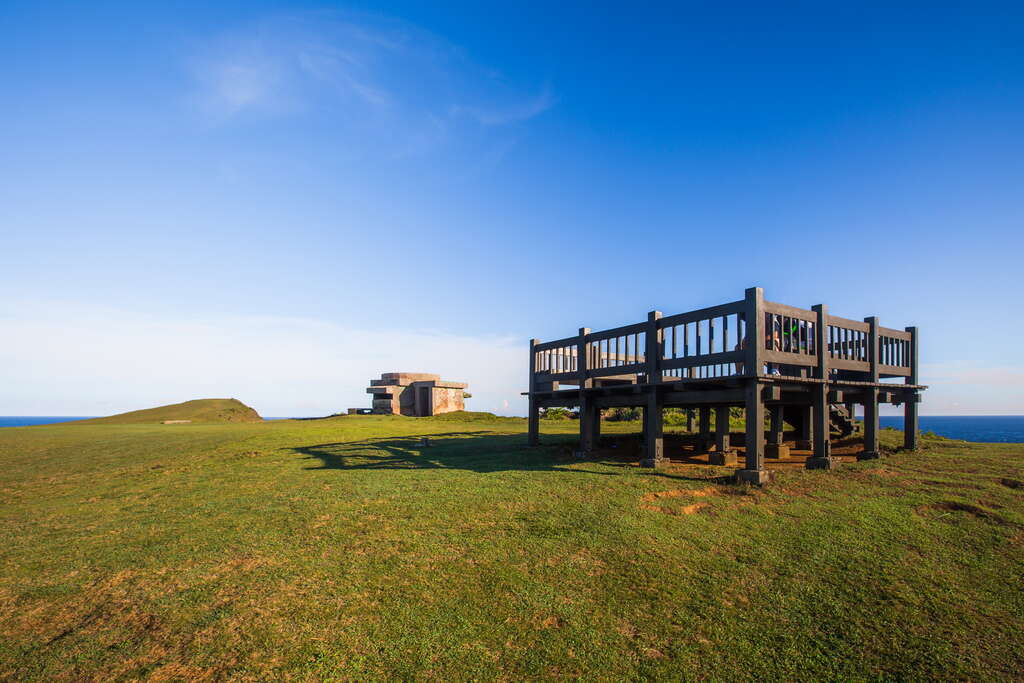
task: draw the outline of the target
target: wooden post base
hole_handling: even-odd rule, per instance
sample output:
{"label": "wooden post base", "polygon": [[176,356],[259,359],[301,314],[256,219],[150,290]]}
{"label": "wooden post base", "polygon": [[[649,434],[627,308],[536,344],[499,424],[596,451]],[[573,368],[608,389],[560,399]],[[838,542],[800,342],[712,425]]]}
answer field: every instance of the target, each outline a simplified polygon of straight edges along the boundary
{"label": "wooden post base", "polygon": [[737,451],[714,451],[709,454],[709,462],[711,465],[722,466],[736,466],[737,462]]}
{"label": "wooden post base", "polygon": [[783,445],[778,445],[770,444],[765,447],[765,457],[770,459],[783,460],[789,459],[790,453],[790,447]]}
{"label": "wooden post base", "polygon": [[660,457],[661,458],[651,459],[649,458],[641,460],[640,464],[642,467],[658,469],[667,466],[669,462],[668,458]]}
{"label": "wooden post base", "polygon": [[836,469],[840,463],[840,459],[833,457],[814,457],[808,459],[805,464],[805,468],[811,470],[818,469],[829,470]]}
{"label": "wooden post base", "polygon": [[766,484],[772,480],[772,474],[770,471],[763,469],[758,470],[750,469],[741,469],[736,471],[736,478],[738,483],[746,483],[760,486]]}

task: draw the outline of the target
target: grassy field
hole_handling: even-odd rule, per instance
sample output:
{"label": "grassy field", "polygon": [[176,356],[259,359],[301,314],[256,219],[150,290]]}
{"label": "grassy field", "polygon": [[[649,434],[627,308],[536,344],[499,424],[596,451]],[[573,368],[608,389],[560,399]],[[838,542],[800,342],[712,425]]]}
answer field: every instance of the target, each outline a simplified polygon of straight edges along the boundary
{"label": "grassy field", "polygon": [[[183,425],[71,425],[0,429],[0,677],[25,680],[338,679],[701,678],[718,679],[871,678],[1009,679],[1024,672],[1024,445],[972,445],[927,437],[919,453],[898,453],[831,472],[783,471],[773,486],[758,491],[721,482],[726,469],[685,465],[654,473],[614,459],[570,460],[573,422],[544,424],[546,447],[525,449],[525,421],[468,414],[432,418],[354,417],[255,424]],[[605,426],[605,432],[638,429],[625,423]],[[883,442],[894,447],[901,435],[886,431]]]}

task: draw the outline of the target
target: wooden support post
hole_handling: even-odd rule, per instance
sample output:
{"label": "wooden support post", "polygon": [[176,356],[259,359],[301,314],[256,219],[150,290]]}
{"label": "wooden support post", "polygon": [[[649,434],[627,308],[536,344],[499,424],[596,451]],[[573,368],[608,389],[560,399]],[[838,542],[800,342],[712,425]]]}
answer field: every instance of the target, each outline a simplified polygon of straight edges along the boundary
{"label": "wooden support post", "polygon": [[[910,450],[916,450],[918,446],[919,433],[918,414],[918,397],[919,393],[916,389],[907,399],[904,405],[904,448]],[[916,327],[906,327],[905,329],[911,336],[909,347],[911,374],[905,379],[907,384],[917,385],[919,383],[918,370],[918,331]]]}
{"label": "wooden support post", "polygon": [[536,370],[537,354],[535,348],[540,342],[536,339],[531,339],[530,344],[529,379],[528,414],[528,446],[539,446],[539,408],[537,399],[535,395],[536,389]]}
{"label": "wooden support post", "polygon": [[[879,391],[877,387],[870,387],[863,392],[864,397],[864,444],[863,451],[857,459],[874,459],[879,457],[879,444],[878,440],[879,424]],[[879,350],[878,317],[871,316],[864,319],[869,325],[868,341],[869,381],[879,383]]]}
{"label": "wooden support post", "polygon": [[762,375],[764,370],[762,358],[765,347],[765,336],[763,308],[764,297],[762,288],[755,287],[745,290],[745,298],[744,317],[746,321],[746,342],[744,365],[744,375],[757,378]]}
{"label": "wooden support post", "polygon": [[746,431],[745,450],[745,468],[737,471],[737,479],[742,482],[762,484],[769,480],[769,473],[764,468],[764,406],[758,377],[763,374],[763,363],[762,358],[765,346],[763,306],[764,297],[762,288],[754,287],[745,291],[744,317],[746,322],[746,344],[744,364],[744,373],[748,378],[745,388]]}
{"label": "wooden support post", "polygon": [[647,467],[657,468],[667,464],[664,454],[662,404],[656,388],[652,386],[649,391],[644,409],[644,457],[640,465]]}
{"label": "wooden support post", "polygon": [[814,446],[813,410],[810,406],[793,408],[799,410],[801,414],[800,428],[797,433],[796,448],[800,450],[812,450]]}
{"label": "wooden support post", "polygon": [[770,426],[768,442],[771,445],[779,445],[783,443],[783,407],[780,405],[774,405],[768,408],[770,422]]}
{"label": "wooden support post", "polygon": [[577,343],[577,354],[579,394],[580,453],[584,458],[595,448],[593,418],[595,411],[594,399],[586,390],[591,388],[593,380],[588,377],[589,361],[589,328],[579,328]]}
{"label": "wooden support post", "polygon": [[599,411],[596,397],[581,397],[580,404],[580,442],[579,457],[589,457],[599,444],[600,432],[600,411]]}
{"label": "wooden support post", "polygon": [[736,466],[736,453],[731,449],[729,423],[729,407],[720,406],[715,408],[715,451],[709,455],[709,464],[723,466]]}
{"label": "wooden support post", "polygon": [[811,308],[816,313],[815,334],[815,349],[817,353],[817,377],[822,382],[813,387],[812,394],[814,457],[808,459],[805,465],[807,469],[832,469],[838,464],[837,460],[831,457],[829,436],[830,432],[830,421],[828,395],[829,365],[828,334],[827,336],[828,317],[827,306],[822,303]]}
{"label": "wooden support post", "polygon": [[692,408],[686,410],[686,417],[687,421],[686,426],[687,432],[691,434],[694,432],[694,411]]}
{"label": "wooden support post", "polygon": [[766,483],[769,479],[769,473],[764,467],[764,407],[760,386],[756,378],[751,378],[748,382],[745,392],[745,413],[746,427],[745,450],[745,468],[737,471],[737,479],[742,482],[758,484]]}
{"label": "wooden support post", "polygon": [[647,327],[645,335],[645,370],[647,383],[652,384],[662,383],[661,359],[664,345],[664,332],[658,327],[658,322],[662,317],[662,313],[658,311],[652,311],[648,313]]}
{"label": "wooden support post", "polygon": [[710,450],[712,441],[711,434],[711,426],[710,422],[711,410],[711,406],[703,406],[699,408],[699,433],[697,446],[699,451],[706,451]]}
{"label": "wooden support post", "polygon": [[784,445],[783,438],[784,425],[783,418],[783,407],[777,404],[769,407],[770,425],[768,444],[765,450],[765,457],[768,458],[782,460],[788,459],[789,455],[789,447]]}
{"label": "wooden support post", "polygon": [[644,410],[644,458],[641,464],[648,467],[659,467],[667,464],[664,457],[663,424],[663,407],[658,390],[658,384],[662,382],[661,355],[663,347],[663,332],[659,327],[658,323],[663,313],[651,310],[648,314],[647,327],[645,333],[645,371],[648,388],[647,401]]}

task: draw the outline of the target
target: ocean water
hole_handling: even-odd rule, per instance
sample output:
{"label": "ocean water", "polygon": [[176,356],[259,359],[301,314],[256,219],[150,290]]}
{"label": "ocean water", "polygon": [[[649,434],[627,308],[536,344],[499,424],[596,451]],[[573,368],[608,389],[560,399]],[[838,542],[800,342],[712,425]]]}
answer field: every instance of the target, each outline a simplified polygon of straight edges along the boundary
{"label": "ocean water", "polygon": [[51,424],[87,419],[93,416],[0,416],[0,427],[12,427]]}
{"label": "ocean water", "polygon": [[[919,428],[921,432],[931,432],[948,438],[973,442],[1024,443],[1024,416],[919,416]],[[890,427],[903,430],[903,416],[880,416],[880,427]]]}

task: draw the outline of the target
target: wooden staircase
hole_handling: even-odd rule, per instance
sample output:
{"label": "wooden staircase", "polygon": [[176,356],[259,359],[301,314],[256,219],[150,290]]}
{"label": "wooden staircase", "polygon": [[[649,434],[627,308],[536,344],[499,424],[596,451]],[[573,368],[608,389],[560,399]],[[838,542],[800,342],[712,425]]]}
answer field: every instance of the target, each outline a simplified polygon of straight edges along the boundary
{"label": "wooden staircase", "polygon": [[[857,421],[843,405],[830,405],[830,421],[831,431],[836,433],[843,437],[847,437],[857,430]],[[786,407],[784,411],[784,421],[795,429],[798,433],[802,431],[803,422],[806,412],[801,409]]]}

